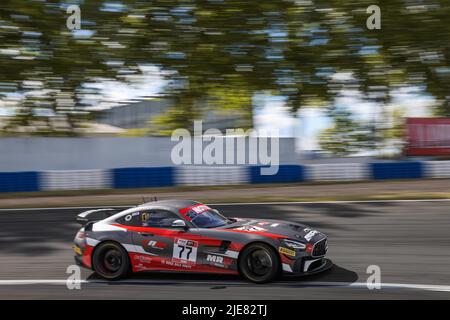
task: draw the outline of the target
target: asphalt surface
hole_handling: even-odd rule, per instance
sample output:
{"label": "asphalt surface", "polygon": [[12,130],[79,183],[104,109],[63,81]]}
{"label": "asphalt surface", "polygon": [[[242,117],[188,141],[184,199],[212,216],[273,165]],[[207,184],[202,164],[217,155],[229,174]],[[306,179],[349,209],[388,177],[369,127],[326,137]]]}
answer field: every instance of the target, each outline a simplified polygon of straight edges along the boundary
{"label": "asphalt surface", "polygon": [[[329,237],[329,257],[336,264],[332,269],[322,274],[299,278],[284,278],[274,283],[259,285],[248,283],[235,276],[199,275],[155,273],[131,276],[128,280],[110,283],[100,280],[87,270],[82,271],[83,282],[80,290],[69,290],[65,285],[67,267],[73,264],[72,240],[79,226],[75,223],[74,216],[85,209],[0,210],[0,299],[7,299],[322,299],[450,299],[450,202],[430,202],[424,201],[402,202],[387,202],[320,203],[292,204],[211,205],[227,216],[271,218],[301,222],[325,232]],[[382,289],[369,290],[365,285],[368,278],[367,268],[372,265],[380,266]]]}

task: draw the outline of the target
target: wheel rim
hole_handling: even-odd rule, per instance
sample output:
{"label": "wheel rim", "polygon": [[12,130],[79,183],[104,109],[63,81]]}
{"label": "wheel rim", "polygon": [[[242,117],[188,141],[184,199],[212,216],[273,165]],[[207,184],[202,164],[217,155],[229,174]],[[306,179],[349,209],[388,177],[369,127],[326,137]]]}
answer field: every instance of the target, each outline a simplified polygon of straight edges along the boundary
{"label": "wheel rim", "polygon": [[262,277],[266,275],[271,272],[273,264],[271,256],[267,250],[263,249],[256,249],[250,253],[247,258],[247,266],[250,273],[254,276],[258,277]]}
{"label": "wheel rim", "polygon": [[123,262],[122,255],[120,251],[116,249],[108,249],[110,250],[105,250],[101,257],[101,266],[103,270],[101,270],[105,273],[109,274],[113,274],[118,271],[119,271],[121,267]]}

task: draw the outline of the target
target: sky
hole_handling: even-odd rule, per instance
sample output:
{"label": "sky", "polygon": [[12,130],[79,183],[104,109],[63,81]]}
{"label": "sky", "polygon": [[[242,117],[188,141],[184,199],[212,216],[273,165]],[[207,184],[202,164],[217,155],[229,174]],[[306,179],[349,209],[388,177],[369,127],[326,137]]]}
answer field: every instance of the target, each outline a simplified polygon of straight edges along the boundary
{"label": "sky", "polygon": [[116,80],[101,80],[85,85],[86,88],[91,88],[99,90],[100,95],[86,96],[86,100],[84,102],[92,104],[91,110],[99,110],[106,109],[124,102],[147,97],[155,97],[162,92],[164,88],[169,82],[164,77],[157,66],[146,66],[142,65],[139,67],[143,75],[135,76],[132,75],[128,77],[129,82]]}
{"label": "sky", "polygon": [[[255,99],[254,120],[255,129],[259,129],[266,130],[270,128],[278,130],[281,137],[296,137],[300,139],[298,145],[301,150],[318,150],[319,146],[317,136],[324,130],[332,126],[333,124],[332,120],[327,116],[324,108],[314,107],[304,108],[298,111],[296,115],[292,114],[286,106],[284,98],[267,95],[261,95]],[[428,117],[432,116],[431,108],[435,103],[434,98],[429,95],[424,93],[421,89],[416,87],[408,88],[405,87],[392,92],[392,103],[386,107],[389,112],[395,109],[402,109],[406,117]],[[344,90],[341,94],[335,101],[336,106],[343,107],[350,111],[354,114],[355,119],[362,121],[370,121],[379,115],[380,110],[375,103],[364,101],[362,94],[357,91],[351,90]]]}
{"label": "sky", "polygon": [[[142,75],[129,75],[125,76],[123,81],[118,80],[96,79],[92,82],[84,85],[85,88],[98,90],[99,94],[85,94],[82,102],[92,106],[85,108],[89,110],[101,110],[105,109],[138,99],[153,97],[157,97],[168,83],[158,67],[150,65],[142,65],[138,68],[142,71]],[[14,104],[24,97],[24,92],[15,92],[7,94],[7,99],[0,101],[0,116],[10,116],[14,114]],[[38,89],[27,91],[26,95],[38,95],[45,94],[44,90]]]}

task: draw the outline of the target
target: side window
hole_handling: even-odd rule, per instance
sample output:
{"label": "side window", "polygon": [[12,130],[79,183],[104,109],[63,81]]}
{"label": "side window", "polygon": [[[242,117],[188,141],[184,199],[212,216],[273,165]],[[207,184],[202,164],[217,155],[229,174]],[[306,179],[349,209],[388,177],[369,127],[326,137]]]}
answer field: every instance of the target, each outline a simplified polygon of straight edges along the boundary
{"label": "side window", "polygon": [[141,225],[144,227],[159,227],[161,228],[166,227],[170,227],[174,221],[179,219],[179,217],[175,214],[169,211],[163,210],[148,210],[150,211],[142,212],[141,217]]}

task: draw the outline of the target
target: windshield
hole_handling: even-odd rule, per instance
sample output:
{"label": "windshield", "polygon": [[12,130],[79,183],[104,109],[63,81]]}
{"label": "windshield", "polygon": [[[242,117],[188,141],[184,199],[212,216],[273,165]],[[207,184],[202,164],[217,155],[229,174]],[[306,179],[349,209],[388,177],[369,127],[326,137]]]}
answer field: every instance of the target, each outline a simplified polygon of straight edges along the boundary
{"label": "windshield", "polygon": [[197,214],[193,217],[191,221],[196,227],[201,228],[213,228],[222,226],[227,224],[231,222],[232,221],[223,216],[218,212],[210,209],[210,210],[203,211],[202,213]]}

